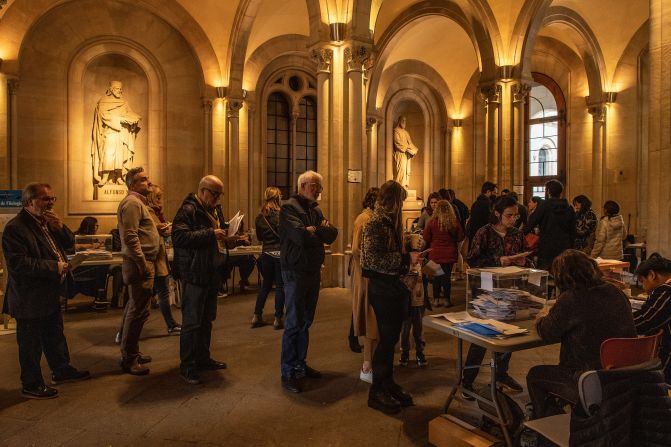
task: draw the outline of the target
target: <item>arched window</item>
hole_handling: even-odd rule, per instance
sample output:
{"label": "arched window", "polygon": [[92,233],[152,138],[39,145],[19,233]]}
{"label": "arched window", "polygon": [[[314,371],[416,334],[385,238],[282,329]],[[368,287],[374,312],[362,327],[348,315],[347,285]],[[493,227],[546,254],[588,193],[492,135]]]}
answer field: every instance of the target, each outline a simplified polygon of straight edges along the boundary
{"label": "arched window", "polygon": [[533,196],[545,197],[545,183],[551,179],[556,179],[565,182],[565,101],[561,90],[554,80],[545,75],[538,73],[533,73],[533,81],[526,107],[526,146],[525,195],[527,200]]}
{"label": "arched window", "polygon": [[272,84],[272,90],[267,99],[266,128],[266,186],[275,186],[280,189],[285,200],[295,189],[295,184],[298,176],[307,170],[317,170],[317,105],[315,100],[316,90],[311,79],[303,73],[290,72],[276,79]]}
{"label": "arched window", "polygon": [[292,184],[291,165],[291,118],[289,104],[285,97],[282,93],[276,92],[270,95],[268,99],[267,122],[267,186],[277,186],[282,192],[283,197],[287,198],[291,189]]}

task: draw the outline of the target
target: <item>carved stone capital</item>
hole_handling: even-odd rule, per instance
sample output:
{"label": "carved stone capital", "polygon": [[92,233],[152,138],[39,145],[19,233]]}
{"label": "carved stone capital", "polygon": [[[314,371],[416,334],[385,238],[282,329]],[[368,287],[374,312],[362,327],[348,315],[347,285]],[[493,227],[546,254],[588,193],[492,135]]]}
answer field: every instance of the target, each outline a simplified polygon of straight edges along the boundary
{"label": "carved stone capital", "polygon": [[318,73],[331,73],[331,66],[333,58],[333,51],[328,48],[321,48],[319,49],[313,49],[310,54],[311,58],[316,64]]}
{"label": "carved stone capital", "polygon": [[349,46],[344,49],[344,56],[346,67],[348,72],[355,71],[364,71],[370,69],[373,63],[371,48],[365,45],[357,45],[353,46]]}
{"label": "carved stone capital", "polygon": [[17,94],[19,89],[20,84],[19,79],[14,78],[7,80],[8,92],[9,96],[13,96]]}
{"label": "carved stone capital", "polygon": [[501,103],[502,93],[502,88],[500,84],[490,84],[480,88],[480,96],[484,101],[486,107],[490,105],[498,105]]}
{"label": "carved stone capital", "polygon": [[512,85],[511,91],[512,95],[513,103],[520,103],[524,104],[529,93],[531,89],[531,85],[524,83],[516,83]]}
{"label": "carved stone capital", "polygon": [[211,112],[213,104],[213,100],[210,98],[205,97],[201,97],[201,103],[204,110],[207,113]]}
{"label": "carved stone capital", "polygon": [[606,118],[606,107],[604,103],[598,103],[594,104],[588,105],[588,113],[592,115],[593,121],[601,123],[605,122]]}
{"label": "carved stone capital", "polygon": [[366,120],[366,130],[368,131],[372,130],[372,127],[379,123],[377,118],[368,116]]}
{"label": "carved stone capital", "polygon": [[238,118],[240,109],[243,107],[244,101],[245,100],[239,99],[229,99],[227,105],[227,117],[230,118]]}

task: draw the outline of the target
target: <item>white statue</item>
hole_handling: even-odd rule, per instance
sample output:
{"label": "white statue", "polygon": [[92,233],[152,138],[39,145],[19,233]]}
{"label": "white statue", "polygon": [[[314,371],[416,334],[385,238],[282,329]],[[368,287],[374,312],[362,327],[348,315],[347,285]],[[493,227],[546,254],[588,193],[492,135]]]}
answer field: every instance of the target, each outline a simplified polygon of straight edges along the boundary
{"label": "white statue", "polygon": [[409,185],[410,167],[410,159],[416,155],[419,150],[412,142],[409,132],[405,129],[406,125],[406,116],[400,116],[394,129],[394,154],[393,152],[394,163],[393,167],[394,179],[407,189]]}
{"label": "white statue", "polygon": [[111,81],[105,96],[101,97],[97,104],[94,114],[92,133],[91,155],[93,164],[93,181],[99,188],[107,184],[124,184],[124,176],[131,166],[135,150],[135,139],[140,129],[139,124],[141,117],[130,109],[127,103],[122,97],[122,83],[118,81]]}

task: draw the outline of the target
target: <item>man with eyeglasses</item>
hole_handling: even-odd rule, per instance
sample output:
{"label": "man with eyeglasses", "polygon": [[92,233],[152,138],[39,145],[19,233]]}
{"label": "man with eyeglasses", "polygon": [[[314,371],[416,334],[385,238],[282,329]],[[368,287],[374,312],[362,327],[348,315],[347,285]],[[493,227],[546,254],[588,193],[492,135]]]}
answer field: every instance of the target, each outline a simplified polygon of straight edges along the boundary
{"label": "man with eyeglasses", "polygon": [[150,302],[153,295],[153,288],[155,269],[155,261],[159,252],[160,236],[148,207],[147,196],[152,188],[147,172],[140,166],[129,170],[125,177],[128,193],[118,206],[117,216],[123,256],[122,271],[123,279],[128,288],[129,296],[123,318],[121,337],[121,367],[124,372],[133,375],[146,375],[150,370],[144,365],[152,360],[151,356],[142,354],[139,349],[139,340],[144,324],[150,315]]}
{"label": "man with eyeglasses", "polygon": [[53,210],[56,199],[50,186],[45,183],[30,183],[24,189],[22,195],[23,208],[18,215],[7,223],[2,236],[2,245],[8,272],[8,280],[3,310],[17,320],[17,340],[21,370],[22,396],[39,400],[58,397],[58,390],[45,385],[39,364],[43,351],[52,372],[53,385],[91,378],[89,371],[80,371],[71,366],[68,347],[63,330],[63,321],[60,308],[60,296],[67,296],[67,287],[72,285],[71,267],[64,251],[74,246],[74,235]]}
{"label": "man with eyeglasses", "polygon": [[185,382],[194,385],[201,383],[199,373],[204,370],[218,370],[227,368],[226,363],[212,359],[210,351],[212,324],[216,317],[218,287],[222,283],[229,245],[239,238],[227,235],[226,224],[219,201],[223,193],[224,183],[215,175],[209,175],[201,179],[197,193],[189,193],[181,205],[173,221],[172,238],[174,250],[173,276],[181,281],[182,293],[182,329],[180,337],[180,375]]}
{"label": "man with eyeglasses", "polygon": [[299,176],[297,184],[298,192],[282,205],[279,218],[280,258],[284,286],[286,311],[281,356],[281,381],[283,388],[290,392],[297,393],[302,392],[301,378],[321,378],[321,373],[307,365],[306,361],[309,339],[309,329],[314,319],[320,287],[320,272],[325,256],[324,244],[330,244],[334,242],[339,231],[325,219],[317,201],[323,188],[321,175],[313,171],[307,171]]}

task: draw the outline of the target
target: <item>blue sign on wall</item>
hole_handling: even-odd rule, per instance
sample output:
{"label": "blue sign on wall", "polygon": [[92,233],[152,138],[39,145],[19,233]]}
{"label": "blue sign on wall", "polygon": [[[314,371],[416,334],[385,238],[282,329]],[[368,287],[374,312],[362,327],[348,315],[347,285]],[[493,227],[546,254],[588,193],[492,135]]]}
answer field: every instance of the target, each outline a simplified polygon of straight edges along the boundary
{"label": "blue sign on wall", "polygon": [[23,207],[21,198],[22,192],[21,190],[0,190],[0,208],[19,208]]}

